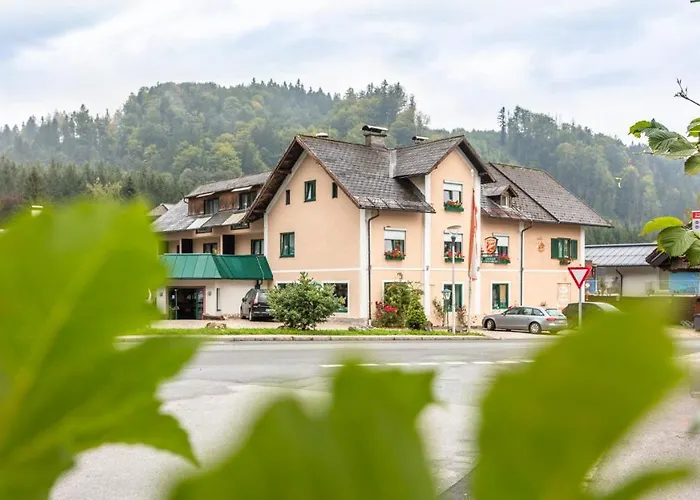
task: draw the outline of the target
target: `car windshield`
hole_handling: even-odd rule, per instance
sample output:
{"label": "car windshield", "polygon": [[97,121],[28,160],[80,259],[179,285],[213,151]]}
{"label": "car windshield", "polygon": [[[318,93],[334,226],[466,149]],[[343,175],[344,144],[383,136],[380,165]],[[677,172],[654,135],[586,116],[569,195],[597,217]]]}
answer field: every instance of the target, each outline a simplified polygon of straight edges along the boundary
{"label": "car windshield", "polygon": [[551,308],[544,309],[548,315],[555,317],[563,317],[564,315],[558,309],[552,308]]}

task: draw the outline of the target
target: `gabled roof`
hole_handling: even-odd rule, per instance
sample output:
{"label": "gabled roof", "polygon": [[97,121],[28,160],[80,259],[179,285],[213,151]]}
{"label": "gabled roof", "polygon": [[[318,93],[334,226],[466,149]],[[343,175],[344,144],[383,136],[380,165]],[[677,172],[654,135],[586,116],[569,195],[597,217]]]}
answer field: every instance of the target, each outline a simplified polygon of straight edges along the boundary
{"label": "gabled roof", "polygon": [[649,265],[646,259],[650,252],[656,249],[656,243],[642,243],[640,244],[620,244],[598,245],[587,245],[585,248],[585,256],[587,261],[591,261],[596,267],[647,267]]}
{"label": "gabled roof", "polygon": [[229,191],[239,188],[252,187],[262,185],[264,184],[271,172],[262,173],[238,177],[238,178],[220,181],[203,185],[196,188],[184,197],[188,198],[208,193],[215,193]]}
{"label": "gabled roof", "polygon": [[397,148],[396,164],[393,174],[395,178],[418,176],[424,176],[430,173],[448,154],[457,149],[461,150],[481,175],[486,175],[486,165],[463,135],[438,140],[421,142],[410,146]]}
{"label": "gabled roof", "polygon": [[[512,202],[512,208],[520,214],[522,220],[590,226],[612,227],[610,223],[604,219],[591,208],[565,188],[548,173],[542,170],[510,165],[491,163],[487,167],[489,172],[498,184],[508,183],[518,195]],[[488,198],[483,195],[482,188],[482,207],[488,206]],[[516,218],[514,215],[507,218]]]}
{"label": "gabled roof", "polygon": [[486,197],[491,197],[500,196],[504,193],[508,191],[511,196],[517,196],[517,192],[508,184],[491,183],[482,186],[483,195]]}
{"label": "gabled roof", "polygon": [[[221,211],[213,215],[194,216],[188,214],[187,197],[173,206],[152,224],[157,232],[173,232],[194,229],[231,225],[239,223],[245,215],[245,211],[233,210]],[[189,193],[188,198],[201,194],[228,191],[239,188],[260,186],[271,173],[267,172],[262,174],[255,174],[226,181],[222,181],[201,186]]]}
{"label": "gabled roof", "polygon": [[148,215],[152,217],[159,217],[168,212],[174,205],[175,204],[161,203],[149,211]]}
{"label": "gabled roof", "polygon": [[252,221],[260,218],[298,159],[305,152],[317,160],[339,186],[355,203],[359,208],[434,213],[433,209],[420,191],[407,177],[416,175],[427,175],[447,154],[460,147],[468,157],[473,156],[472,162],[485,180],[491,181],[485,166],[463,136],[459,137],[421,143],[405,148],[390,149],[346,142],[320,137],[296,136],[263,187],[259,196],[250,208],[248,219]]}

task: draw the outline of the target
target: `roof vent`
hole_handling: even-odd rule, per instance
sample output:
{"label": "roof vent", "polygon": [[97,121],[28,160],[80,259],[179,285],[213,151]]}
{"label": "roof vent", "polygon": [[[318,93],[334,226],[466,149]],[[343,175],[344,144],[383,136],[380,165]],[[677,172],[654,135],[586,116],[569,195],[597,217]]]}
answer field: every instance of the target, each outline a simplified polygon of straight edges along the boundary
{"label": "roof vent", "polygon": [[320,138],[329,138],[329,134],[324,132],[320,132],[315,134],[315,137]]}
{"label": "roof vent", "polygon": [[428,139],[430,138],[423,136],[413,136],[412,139],[413,143],[416,144],[430,140]]}
{"label": "roof vent", "polygon": [[365,145],[370,147],[381,148],[386,148],[385,141],[386,136],[387,138],[388,129],[383,127],[369,125],[365,125],[361,128],[365,136]]}

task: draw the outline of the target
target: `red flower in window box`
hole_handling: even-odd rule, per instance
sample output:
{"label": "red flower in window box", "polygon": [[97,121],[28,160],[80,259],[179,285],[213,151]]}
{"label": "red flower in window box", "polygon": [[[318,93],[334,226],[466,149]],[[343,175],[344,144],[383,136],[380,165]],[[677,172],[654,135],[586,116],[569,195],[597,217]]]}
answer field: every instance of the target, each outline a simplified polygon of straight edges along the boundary
{"label": "red flower in window box", "polygon": [[510,264],[511,262],[511,260],[509,256],[505,254],[499,254],[497,258],[499,264]]}
{"label": "red flower in window box", "polygon": [[405,258],[405,253],[403,252],[398,248],[394,248],[394,249],[389,251],[385,251],[384,255],[386,260],[404,260]]}
{"label": "red flower in window box", "polygon": [[448,200],[444,202],[444,208],[446,211],[450,211],[463,212],[464,210],[462,202],[461,202],[457,200]]}
{"label": "red flower in window box", "polygon": [[[454,258],[455,262],[464,262],[464,257],[462,252],[458,251],[454,253]],[[452,260],[453,252],[451,249],[450,251],[446,252],[444,256],[445,262],[451,262]]]}

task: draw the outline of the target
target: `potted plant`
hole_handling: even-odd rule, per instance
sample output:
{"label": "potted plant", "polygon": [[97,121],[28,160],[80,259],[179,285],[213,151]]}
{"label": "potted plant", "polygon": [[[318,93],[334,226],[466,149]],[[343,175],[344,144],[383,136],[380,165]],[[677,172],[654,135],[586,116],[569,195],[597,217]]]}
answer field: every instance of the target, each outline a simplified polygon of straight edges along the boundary
{"label": "potted plant", "polygon": [[[464,257],[462,253],[458,251],[454,253],[454,258],[455,262],[464,262]],[[446,252],[444,256],[445,263],[446,262],[452,262],[453,251],[451,249],[450,251]]]}
{"label": "potted plant", "polygon": [[463,206],[461,201],[455,200],[448,200],[444,202],[444,209],[447,211],[459,212],[463,212],[464,210]]}
{"label": "potted plant", "polygon": [[398,248],[394,248],[394,249],[389,251],[385,251],[384,255],[386,260],[404,260],[405,258],[405,253]]}

